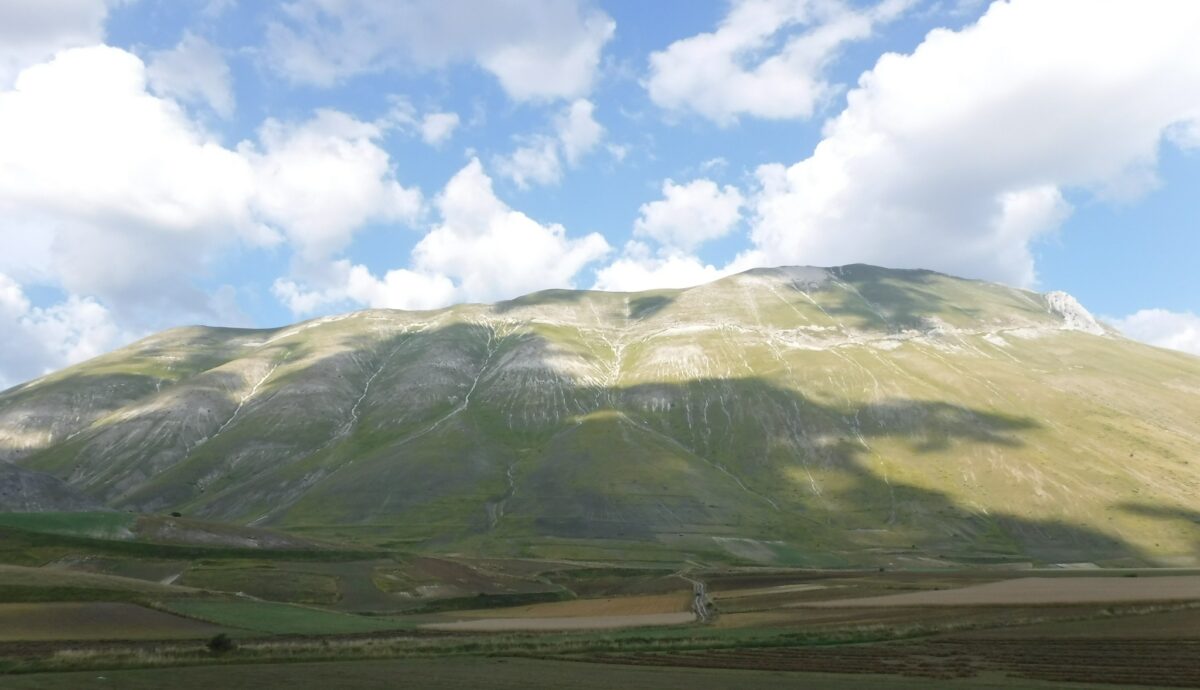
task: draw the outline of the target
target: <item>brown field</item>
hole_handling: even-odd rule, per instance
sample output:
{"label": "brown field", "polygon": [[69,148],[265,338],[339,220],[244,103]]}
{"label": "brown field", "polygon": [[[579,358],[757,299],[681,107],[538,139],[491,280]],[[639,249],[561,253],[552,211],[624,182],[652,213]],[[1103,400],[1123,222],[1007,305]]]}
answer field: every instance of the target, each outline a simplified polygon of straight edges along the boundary
{"label": "brown field", "polygon": [[692,595],[688,593],[599,598],[534,604],[523,606],[463,611],[452,614],[457,618],[551,618],[640,615],[685,612],[690,611]]}
{"label": "brown field", "polygon": [[1179,601],[1200,600],[1200,576],[1183,575],[1140,578],[1110,577],[1061,577],[1047,578],[1035,577],[1019,578],[952,589],[917,592],[819,602],[807,602],[797,605],[811,607],[871,607],[1017,605],[1107,603],[1153,601]]}
{"label": "brown field", "polygon": [[695,615],[689,611],[670,613],[595,616],[524,618],[517,617],[472,619],[445,623],[431,623],[420,626],[426,629],[448,631],[495,632],[508,631],[539,631],[600,630],[655,626],[681,625],[695,621]]}
{"label": "brown field", "polygon": [[871,674],[942,680],[973,678],[979,676],[1007,676],[1009,687],[1022,687],[1022,679],[1055,682],[1122,684],[1162,687],[1200,687],[1200,640],[1148,640],[1126,639],[1104,640],[1057,639],[999,640],[941,639],[917,642],[813,648],[801,647],[751,648],[689,652],[613,654],[595,656],[589,660],[626,665],[634,664],[715,669],[744,669],[832,673]]}
{"label": "brown field", "polygon": [[770,628],[811,630],[881,628],[909,629],[914,627],[955,629],[961,627],[1005,626],[1059,619],[1071,619],[1102,614],[1100,607],[1060,606],[1022,607],[978,607],[962,606],[958,607],[876,607],[819,608],[785,607],[768,610],[720,614],[712,624],[719,628]]}
{"label": "brown field", "polygon": [[190,588],[171,586],[139,579],[115,575],[81,572],[58,568],[39,568],[0,564],[0,587],[33,587],[38,588],[55,587],[103,590],[161,595],[185,595],[197,591]]}
{"label": "brown field", "polygon": [[674,594],[616,597],[535,604],[525,606],[463,611],[443,615],[446,620],[425,624],[422,628],[451,631],[584,630],[683,624],[696,619],[691,611],[691,592]]}
{"label": "brown field", "polygon": [[1040,623],[973,631],[956,634],[955,638],[986,639],[1031,639],[1052,638],[1110,639],[1200,639],[1200,608],[1193,608],[1125,616],[1110,621],[1082,620],[1049,621]]}
{"label": "brown field", "polygon": [[714,598],[720,600],[750,597],[765,597],[770,596],[822,590],[826,590],[829,586],[823,584],[804,583],[800,584],[792,584],[746,589],[725,590],[714,594]]}
{"label": "brown field", "polygon": [[126,603],[30,603],[26,604],[0,604],[0,641],[91,640],[120,639],[166,639],[210,636],[222,630],[217,626]]}

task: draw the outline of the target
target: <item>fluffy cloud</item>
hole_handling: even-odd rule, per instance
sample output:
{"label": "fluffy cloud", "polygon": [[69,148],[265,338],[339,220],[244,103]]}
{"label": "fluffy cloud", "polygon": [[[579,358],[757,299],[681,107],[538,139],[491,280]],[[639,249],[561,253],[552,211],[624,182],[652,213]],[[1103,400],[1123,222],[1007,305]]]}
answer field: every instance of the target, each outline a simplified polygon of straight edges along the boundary
{"label": "fluffy cloud", "polygon": [[1193,38],[1200,33],[1200,3],[1163,1],[1133,4],[1111,0],[1016,0],[995,3],[977,23],[960,31],[934,30],[911,55],[885,54],[847,97],[848,107],[825,126],[825,135],[811,157],[789,167],[771,164],[757,171],[761,187],[754,201],[753,250],[743,260],[768,264],[795,263],[830,265],[862,261],[902,267],[924,267],[1029,286],[1036,278],[1029,243],[1055,228],[1070,211],[1063,190],[1084,190],[1102,198],[1129,198],[1153,185],[1157,149],[1166,134],[1200,118],[1200,54]]}
{"label": "fluffy cloud", "polygon": [[578,99],[569,105],[556,119],[556,129],[564,156],[569,165],[577,165],[579,161],[596,147],[603,137],[605,129],[594,118],[594,104],[584,99]]}
{"label": "fluffy cloud", "polygon": [[432,110],[422,114],[404,97],[393,97],[392,107],[387,115],[377,123],[382,128],[396,128],[404,132],[418,136],[428,145],[437,147],[449,140],[462,122],[458,113]]}
{"label": "fluffy cloud", "polygon": [[351,75],[391,68],[438,68],[466,60],[493,74],[510,97],[520,101],[578,97],[590,91],[603,47],[613,34],[615,23],[601,11],[589,9],[577,0],[498,0],[482,3],[465,0],[295,0],[283,6],[282,17],[268,26],[268,56],[275,69],[295,81],[327,86]]}
{"label": "fluffy cloud", "polygon": [[542,185],[557,184],[562,178],[562,164],[558,153],[559,147],[558,141],[546,135],[538,135],[526,140],[524,144],[505,156],[499,157],[494,161],[496,169],[500,174],[509,179],[522,189],[527,189],[535,184]]}
{"label": "fluffy cloud", "polygon": [[665,255],[655,255],[648,246],[639,242],[630,242],[626,246],[621,257],[596,272],[596,281],[592,289],[609,291],[630,292],[664,288],[685,288],[709,282],[744,269],[732,265],[721,268],[704,263],[694,256],[676,253],[669,253]]}
{"label": "fluffy cloud", "polygon": [[229,68],[220,50],[202,38],[187,32],[174,49],[152,53],[147,70],[147,78],[152,89],[157,93],[183,102],[205,104],[220,116],[227,118],[232,116],[234,109],[234,99]]}
{"label": "fluffy cloud", "polygon": [[[556,184],[562,179],[564,159],[572,167],[578,165],[582,158],[594,150],[604,137],[605,129],[594,118],[594,104],[585,99],[577,99],[556,115],[553,122],[554,130],[553,135],[539,134],[525,138],[525,143],[510,154],[496,158],[495,164],[499,173],[510,179],[522,189],[526,189],[535,184],[545,185]],[[623,149],[619,157],[625,157]]]}
{"label": "fluffy cloud", "polygon": [[293,126],[269,119],[260,129],[258,146],[247,144],[239,145],[239,153],[251,164],[256,184],[253,206],[265,220],[281,228],[302,260],[313,262],[323,260],[341,251],[350,241],[355,231],[369,221],[414,221],[421,208],[421,196],[418,190],[404,188],[395,179],[388,154],[376,143],[383,133],[378,125],[361,122],[346,114],[334,111],[319,111],[312,120]]}
{"label": "fluffy cloud", "polygon": [[601,235],[594,233],[573,240],[559,224],[542,224],[508,206],[493,193],[492,181],[475,158],[449,181],[435,202],[441,220],[413,247],[411,268],[393,270],[376,279],[364,266],[340,262],[327,284],[307,287],[284,279],[275,284],[275,293],[299,313],[346,301],[377,307],[424,308],[443,306],[454,301],[488,301],[506,298],[546,288],[569,286],[584,267],[608,254],[609,246]]}
{"label": "fluffy cloud", "polygon": [[[27,306],[15,312],[24,338],[40,337],[47,362],[65,362],[107,338],[191,320],[228,322],[240,316],[228,296],[200,289],[196,283],[223,253],[236,246],[262,247],[288,241],[303,265],[320,264],[342,249],[361,225],[374,220],[411,222],[421,207],[419,192],[402,187],[395,179],[389,157],[378,145],[381,128],[336,112],[321,112],[308,122],[287,124],[272,120],[262,126],[257,140],[228,148],[198,125],[174,100],[148,93],[146,66],[135,56],[119,49],[99,46],[66,50],[51,61],[24,70],[10,90],[0,91],[0,241],[0,271],[19,283],[56,286],[69,296],[62,304],[42,309]],[[32,376],[42,370],[27,362],[25,371]],[[98,325],[108,318],[116,325],[107,330]],[[78,333],[71,331],[70,319],[78,320]],[[78,348],[60,343],[83,342]]]}
{"label": "fluffy cloud", "polygon": [[1189,312],[1176,312],[1160,309],[1145,309],[1123,318],[1109,320],[1128,337],[1160,347],[1179,350],[1200,356],[1200,316]]}
{"label": "fluffy cloud", "polygon": [[740,220],[743,197],[735,187],[728,185],[722,188],[709,179],[698,179],[685,184],[676,184],[670,178],[662,184],[663,198],[640,206],[640,215],[634,226],[635,234],[652,238],[665,246],[684,251],[691,251],[701,244],[728,234]]}
{"label": "fluffy cloud", "polygon": [[663,184],[663,198],[642,205],[634,227],[634,236],[654,240],[657,249],[642,241],[628,241],[620,257],[597,271],[594,289],[613,291],[637,291],[658,288],[683,288],[705,283],[750,267],[746,261],[734,261],[722,267],[707,264],[694,255],[695,250],[705,243],[729,234],[739,222],[744,201],[742,194],[732,185],[721,187],[711,180],[700,178],[684,184],[677,184],[668,178]]}
{"label": "fluffy cloud", "polygon": [[59,51],[69,48],[94,44],[103,39],[105,21],[111,7],[122,4],[125,0],[39,0],[35,1],[7,0],[0,3],[0,88],[7,87],[23,68],[49,58]]}
{"label": "fluffy cloud", "polygon": [[303,285],[291,279],[276,279],[272,289],[275,295],[296,315],[310,314],[334,305],[361,305],[374,308],[431,309],[445,306],[453,302],[457,294],[456,286],[447,276],[431,275],[407,269],[389,270],[381,279],[374,276],[367,267],[343,259],[334,262],[316,282],[321,286]]}
{"label": "fluffy cloud", "polygon": [[72,296],[47,308],[33,307],[20,287],[10,276],[0,273],[0,331],[5,335],[0,341],[0,391],[32,375],[41,374],[96,356],[127,340],[131,336],[120,331],[105,308],[92,299]]}
{"label": "fluffy cloud", "polygon": [[422,119],[420,126],[421,137],[424,142],[432,146],[439,146],[450,138],[461,122],[457,113],[449,112],[432,112],[425,115]]}
{"label": "fluffy cloud", "polygon": [[[53,61],[24,71],[13,90],[0,93],[0,207],[5,235],[37,233],[44,239],[18,243],[43,263],[52,262],[50,273],[69,293],[94,296],[120,311],[128,306],[157,311],[169,305],[197,315],[208,311],[208,300],[187,282],[217,251],[236,242],[265,246],[286,237],[305,260],[319,261],[343,248],[357,228],[371,219],[412,220],[420,206],[419,194],[396,183],[388,156],[376,143],[380,128],[335,112],[321,112],[311,121],[295,126],[269,120],[261,129],[258,143],[244,142],[235,149],[226,148],[196,125],[174,101],[147,94],[145,67],[137,57],[115,48],[95,47],[65,51]],[[30,256],[8,256],[10,263],[29,264]]]}
{"label": "fluffy cloud", "polygon": [[137,57],[113,48],[95,47],[66,50],[52,61],[24,70],[11,91],[0,92],[0,232],[5,238],[24,237],[0,262],[0,268],[20,279],[27,277],[12,272],[39,266],[40,278],[57,281],[68,293],[95,296],[110,306],[157,309],[169,303],[187,313],[203,312],[206,299],[178,276],[195,274],[216,248],[242,238],[258,244],[272,239],[253,219],[249,209],[255,190],[253,169],[241,155],[224,147],[189,120],[178,104],[146,93],[145,67]]}
{"label": "fluffy cloud", "polygon": [[869,9],[857,10],[838,0],[737,0],[716,31],[685,38],[650,56],[650,72],[644,84],[652,100],[661,107],[678,111],[692,111],[723,125],[731,124],[741,115],[772,119],[808,117],[836,88],[826,80],[825,71],[844,44],[869,37],[877,24],[892,20],[911,4],[911,0],[887,0]]}

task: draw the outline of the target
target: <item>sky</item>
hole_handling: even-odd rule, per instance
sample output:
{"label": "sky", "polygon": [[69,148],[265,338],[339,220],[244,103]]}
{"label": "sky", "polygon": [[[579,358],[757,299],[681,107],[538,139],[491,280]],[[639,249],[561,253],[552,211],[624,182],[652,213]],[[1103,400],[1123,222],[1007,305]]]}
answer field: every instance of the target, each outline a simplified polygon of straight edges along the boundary
{"label": "sky", "polygon": [[290,0],[0,0],[0,390],[167,328],[190,324],[267,327],[360,308],[430,309],[464,301],[489,302],[548,288],[634,290],[695,285],[756,266],[870,264],[928,269],[1042,291],[1064,290],[1130,337],[1200,355],[1200,2],[1190,0]]}

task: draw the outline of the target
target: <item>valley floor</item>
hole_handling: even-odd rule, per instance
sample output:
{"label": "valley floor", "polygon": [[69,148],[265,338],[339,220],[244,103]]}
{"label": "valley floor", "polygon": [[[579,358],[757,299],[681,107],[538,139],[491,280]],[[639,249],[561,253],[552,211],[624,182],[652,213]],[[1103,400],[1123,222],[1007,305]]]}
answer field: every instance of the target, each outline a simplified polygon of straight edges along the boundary
{"label": "valley floor", "polygon": [[[89,688],[120,688],[124,690],[210,690],[215,687],[236,690],[279,687],[301,690],[404,688],[427,690],[457,690],[461,688],[494,688],[500,690],[524,690],[532,687],[602,690],[618,687],[627,690],[715,690],[719,688],[826,688],[830,690],[860,690],[868,687],[883,690],[923,690],[930,687],[929,679],[874,675],[626,666],[500,657],[490,658],[421,659],[355,662],[238,665],[233,666],[39,674],[35,676],[0,677],[0,688],[19,690],[83,690]],[[1075,688],[1079,690],[1118,690],[1124,686],[1069,683],[1023,679],[1018,682],[999,676],[943,680],[937,687],[966,690]]]}
{"label": "valley floor", "polygon": [[[1194,569],[1012,568],[964,567],[929,570],[819,570],[701,562],[547,560],[436,555],[300,541],[277,548],[226,547],[96,536],[97,518],[75,515],[0,530],[0,688],[372,688],[724,688],[1055,688],[1200,687],[1200,572]],[[232,648],[213,652],[208,643],[223,633]]]}

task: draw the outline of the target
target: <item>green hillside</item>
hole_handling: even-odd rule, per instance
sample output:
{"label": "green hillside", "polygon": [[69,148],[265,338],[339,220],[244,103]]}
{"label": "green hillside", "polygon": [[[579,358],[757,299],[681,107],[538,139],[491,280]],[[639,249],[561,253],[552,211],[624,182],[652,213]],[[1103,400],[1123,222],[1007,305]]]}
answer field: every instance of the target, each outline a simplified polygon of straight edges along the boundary
{"label": "green hillside", "polygon": [[1072,299],[919,271],[898,271],[860,266],[755,270],[692,289],[630,294],[552,290],[493,305],[463,305],[431,312],[363,311],[275,330],[175,329],[0,394],[0,460],[51,475],[111,508],[270,527],[310,536],[469,554],[678,561],[696,559],[823,566],[1033,562],[1196,564],[1200,547],[1200,359],[1127,341],[1099,325]]}

